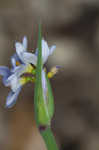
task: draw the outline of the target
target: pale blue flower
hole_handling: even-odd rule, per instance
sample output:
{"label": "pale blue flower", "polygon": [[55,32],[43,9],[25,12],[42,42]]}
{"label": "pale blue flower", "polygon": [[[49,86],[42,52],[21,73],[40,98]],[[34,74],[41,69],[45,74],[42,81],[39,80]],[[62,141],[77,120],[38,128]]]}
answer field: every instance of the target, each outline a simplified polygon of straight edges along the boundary
{"label": "pale blue flower", "polygon": [[[54,51],[56,47],[55,45],[54,45],[50,47],[49,48],[47,43],[43,38],[42,40],[42,58],[43,64],[45,64],[49,56],[52,55],[52,54]],[[38,49],[35,50],[37,51],[33,54],[34,53],[24,52],[22,56],[25,62],[32,64],[33,64],[35,67],[37,63]],[[47,93],[47,85],[45,76],[45,72],[43,68],[42,73],[42,86],[44,97],[44,99],[46,99]]]}
{"label": "pale blue flower", "polygon": [[[4,76],[3,77],[3,82],[5,86],[9,86],[11,87],[11,91],[8,96],[6,100],[6,107],[11,108],[16,102],[18,96],[24,83],[20,82],[21,81],[21,77],[24,73],[28,72],[31,73],[32,66],[31,65],[31,64],[35,66],[36,66],[37,62],[38,48],[34,54],[29,52],[27,52],[27,39],[28,38],[24,37],[22,43],[18,42],[15,43],[16,51],[16,53],[11,57],[11,61],[12,67],[10,70],[9,68],[4,66],[0,66],[0,75]],[[56,47],[57,46],[48,47],[48,46],[47,42],[43,39],[42,40],[42,56],[43,64],[47,61],[48,57],[48,56],[52,54]],[[16,65],[18,61],[19,65]],[[42,73],[42,76],[44,76],[43,74],[45,73]],[[44,83],[43,84],[44,86]],[[45,91],[45,88],[44,89]]]}
{"label": "pale blue flower", "polygon": [[[55,45],[54,45],[50,47],[49,48],[47,43],[43,38],[42,40],[42,58],[43,64],[45,64],[48,58],[48,56],[52,55],[52,54],[54,51],[56,47]],[[36,66],[37,62],[37,60],[38,48],[35,53],[35,54],[30,53],[28,52],[24,52],[23,54],[23,58],[25,62],[32,64]]]}
{"label": "pale blue flower", "polygon": [[[20,76],[24,73],[25,73],[29,64],[26,64],[24,60],[23,61],[23,57],[21,57],[24,51],[25,53],[27,49],[27,38],[25,37],[24,36],[23,41],[22,43],[17,42],[15,45],[16,49],[16,53],[11,57],[11,61],[12,67],[10,70],[9,68],[4,66],[0,66],[0,75],[4,76],[3,77],[3,82],[5,86],[10,86],[12,91],[9,94],[6,100],[6,107],[10,108],[11,107],[15,104],[19,93],[21,91],[22,85],[20,81]],[[17,66],[16,63],[16,62],[18,62],[21,64]]]}

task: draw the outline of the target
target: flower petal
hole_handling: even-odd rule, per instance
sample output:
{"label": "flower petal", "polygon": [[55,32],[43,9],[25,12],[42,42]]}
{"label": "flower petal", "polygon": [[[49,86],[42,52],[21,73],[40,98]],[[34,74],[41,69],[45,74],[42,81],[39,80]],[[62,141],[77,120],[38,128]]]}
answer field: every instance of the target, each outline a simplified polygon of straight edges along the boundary
{"label": "flower petal", "polygon": [[10,79],[10,85],[13,92],[16,92],[18,88],[20,88],[22,86],[20,82],[18,81],[21,79],[16,77],[18,76],[14,76],[13,78],[13,74]]}
{"label": "flower petal", "polygon": [[22,56],[23,52],[25,52],[26,51],[24,47],[21,43],[17,42],[15,45],[16,49],[16,52],[19,58],[22,62],[24,62],[22,58],[24,58]]}
{"label": "flower petal", "polygon": [[23,67],[22,65],[18,67],[17,66],[15,72],[11,75],[8,77],[6,81],[8,86],[11,86],[11,89],[15,92],[21,85],[20,81],[19,83],[20,77],[21,75],[26,72],[26,67],[28,67],[24,65]]}
{"label": "flower petal", "polygon": [[44,70],[42,70],[42,82],[43,94],[45,100],[46,100],[47,92],[48,88],[47,90],[47,83]]}
{"label": "flower petal", "polygon": [[38,64],[37,63],[37,56],[34,54],[28,52],[24,52],[23,54],[23,58],[24,62],[28,64],[29,63],[33,64],[34,65]]}
{"label": "flower petal", "polygon": [[11,57],[11,63],[13,68],[17,67],[16,66],[16,61],[14,57]]}
{"label": "flower petal", "polygon": [[38,47],[35,52],[35,55],[38,56]]}
{"label": "flower petal", "polygon": [[56,48],[56,45],[52,45],[54,46],[51,46],[49,51],[50,55],[53,53]]}
{"label": "flower petal", "polygon": [[6,100],[6,106],[7,108],[11,108],[13,105],[14,107],[14,105],[16,102],[18,96],[21,90],[21,86],[19,89],[18,88],[16,92],[11,91],[8,96]]}
{"label": "flower petal", "polygon": [[4,66],[0,66],[0,75],[5,76],[9,76],[11,73],[8,67]]}
{"label": "flower petal", "polygon": [[47,61],[49,54],[49,48],[47,43],[43,38],[42,43],[42,54],[43,64]]}
{"label": "flower petal", "polygon": [[4,85],[7,86],[8,86],[7,78],[11,75],[11,73],[8,67],[4,66],[0,66],[0,75],[4,76],[3,77],[3,81],[2,79]]}
{"label": "flower petal", "polygon": [[27,65],[23,65],[25,64],[18,66],[17,66],[11,70],[13,73],[13,74],[18,76],[18,77],[24,73],[26,69]]}
{"label": "flower petal", "polygon": [[16,62],[19,62],[20,64],[24,64],[23,63],[16,53],[11,57],[11,62],[13,69],[16,67]]}
{"label": "flower petal", "polygon": [[28,40],[27,42],[27,38],[28,37],[24,36],[23,41],[22,43],[25,49],[26,50],[27,50]]}
{"label": "flower petal", "polygon": [[[54,51],[56,47],[55,45],[54,45],[49,48],[47,43],[43,38],[42,41],[42,57],[43,63],[44,65],[47,60],[49,55],[51,55]],[[38,49],[37,48],[35,54],[37,57],[38,53]]]}
{"label": "flower petal", "polygon": [[9,83],[7,79],[9,78],[6,76],[4,76],[2,80],[4,85],[7,87],[8,85],[9,87]]}

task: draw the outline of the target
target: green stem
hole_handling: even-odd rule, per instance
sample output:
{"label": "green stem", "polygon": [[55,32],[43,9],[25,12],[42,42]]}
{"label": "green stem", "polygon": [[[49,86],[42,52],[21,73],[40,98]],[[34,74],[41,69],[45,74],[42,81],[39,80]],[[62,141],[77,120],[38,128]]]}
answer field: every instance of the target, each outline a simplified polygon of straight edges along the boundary
{"label": "green stem", "polygon": [[47,150],[59,150],[54,137],[50,127],[49,127],[45,130],[40,131],[41,134],[43,138],[47,148]]}

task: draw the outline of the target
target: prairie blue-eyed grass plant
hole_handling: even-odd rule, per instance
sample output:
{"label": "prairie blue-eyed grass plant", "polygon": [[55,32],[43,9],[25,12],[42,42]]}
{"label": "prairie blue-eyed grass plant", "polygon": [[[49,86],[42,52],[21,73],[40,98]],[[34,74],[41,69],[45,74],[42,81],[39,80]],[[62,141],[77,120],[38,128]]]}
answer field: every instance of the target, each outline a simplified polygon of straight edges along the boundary
{"label": "prairie blue-eyed grass plant", "polygon": [[54,101],[51,87],[50,83],[49,78],[52,78],[57,72],[59,67],[57,66],[53,67],[48,74],[45,68],[44,69],[44,64],[45,64],[48,58],[54,51],[56,47],[55,45],[48,47],[48,45],[46,41],[42,38],[41,33],[41,29],[39,24],[39,29],[38,46],[34,54],[27,51],[27,39],[28,38],[24,37],[22,43],[18,42],[15,43],[16,50],[15,54],[11,57],[11,62],[12,66],[9,70],[9,68],[5,66],[0,66],[0,75],[4,76],[2,80],[5,86],[10,86],[11,90],[6,99],[6,107],[11,108],[15,104],[22,87],[22,86],[28,82],[32,82],[35,83],[34,98],[34,99],[35,118],[37,126],[45,142],[46,146],[48,150],[58,150],[58,148],[54,138],[53,134],[51,130],[51,122],[54,112]]}

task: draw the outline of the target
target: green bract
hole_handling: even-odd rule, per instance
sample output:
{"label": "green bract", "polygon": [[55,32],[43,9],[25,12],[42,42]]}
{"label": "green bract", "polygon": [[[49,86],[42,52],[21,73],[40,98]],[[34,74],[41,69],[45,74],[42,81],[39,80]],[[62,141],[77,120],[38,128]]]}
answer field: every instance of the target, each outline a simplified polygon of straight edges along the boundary
{"label": "green bract", "polygon": [[[50,125],[51,120],[53,116],[54,110],[53,96],[52,93],[50,82],[48,78],[46,73],[43,68],[42,57],[42,47],[41,43],[42,45],[41,38],[42,40],[41,33],[41,28],[39,25],[39,32],[38,47],[38,57],[37,62],[36,75],[35,90],[34,102],[35,108],[35,118],[38,126],[46,126]],[[46,93],[44,93],[42,82],[42,70],[45,74],[46,87],[47,89]],[[45,99],[44,94],[46,94],[46,98]]]}

